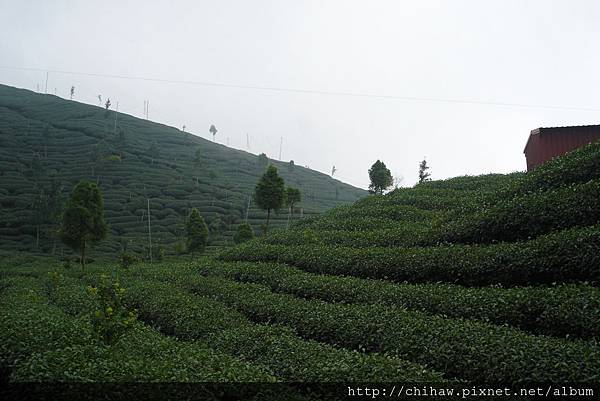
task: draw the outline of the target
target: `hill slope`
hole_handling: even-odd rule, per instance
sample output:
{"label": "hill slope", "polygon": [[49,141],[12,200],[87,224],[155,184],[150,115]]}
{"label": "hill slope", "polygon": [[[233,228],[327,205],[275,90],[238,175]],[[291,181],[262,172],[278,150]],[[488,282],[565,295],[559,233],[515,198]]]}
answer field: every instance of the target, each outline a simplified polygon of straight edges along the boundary
{"label": "hill slope", "polygon": [[[4,267],[0,285],[0,369],[5,368],[11,381],[67,381],[76,378],[93,381],[182,381],[191,380],[320,382],[345,383],[385,382],[438,383],[460,380],[468,388],[497,382],[518,392],[536,383],[599,383],[600,373],[600,149],[600,142],[548,163],[530,173],[455,178],[397,190],[386,196],[372,196],[296,223],[292,229],[222,250],[216,258],[119,268],[113,264],[93,266],[83,273],[76,269]],[[102,288],[124,288],[120,313],[135,309],[138,318],[111,349],[98,340],[98,326],[89,324],[106,306],[95,295]],[[107,282],[110,271],[119,282]]]}
{"label": "hill slope", "polygon": [[[109,238],[97,247],[101,252],[113,252],[125,246],[143,252],[147,239],[147,200],[149,198],[153,241],[158,244],[172,244],[181,234],[183,218],[191,207],[197,207],[213,231],[212,244],[221,244],[229,239],[237,224],[245,218],[248,199],[268,162],[249,153],[225,147],[177,129],[101,108],[6,86],[0,85],[0,244],[3,249],[52,251],[56,244],[51,206],[59,198],[66,199],[74,185],[82,179],[98,182],[104,195],[107,221],[112,229]],[[302,207],[304,215],[318,213],[337,205],[354,201],[365,195],[366,191],[350,186],[321,173],[291,164],[270,160],[277,166],[287,185],[298,187],[303,195]],[[265,214],[251,206],[248,219],[257,232]],[[274,225],[287,224],[287,213],[275,217]]]}

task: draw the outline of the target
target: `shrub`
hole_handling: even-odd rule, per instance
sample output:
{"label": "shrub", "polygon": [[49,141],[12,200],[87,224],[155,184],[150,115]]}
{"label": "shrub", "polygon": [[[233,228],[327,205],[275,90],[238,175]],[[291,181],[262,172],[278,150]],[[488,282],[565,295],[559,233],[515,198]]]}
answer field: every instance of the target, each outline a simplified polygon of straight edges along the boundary
{"label": "shrub", "polygon": [[119,282],[111,280],[105,275],[101,275],[98,285],[88,287],[88,291],[97,301],[99,306],[92,316],[92,325],[97,336],[107,345],[112,345],[129,330],[136,319],[136,315],[135,311],[127,310],[123,304],[121,299],[126,290],[121,287]]}
{"label": "shrub", "polygon": [[246,223],[243,223],[238,226],[233,238],[235,243],[238,244],[248,241],[254,238],[254,232],[250,224]]}

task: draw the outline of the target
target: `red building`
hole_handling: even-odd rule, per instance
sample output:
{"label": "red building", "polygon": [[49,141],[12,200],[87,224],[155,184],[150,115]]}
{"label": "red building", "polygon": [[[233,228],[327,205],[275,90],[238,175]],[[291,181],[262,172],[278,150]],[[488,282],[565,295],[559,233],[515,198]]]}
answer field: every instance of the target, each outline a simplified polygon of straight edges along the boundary
{"label": "red building", "polygon": [[524,150],[527,163],[527,171],[530,171],[541,164],[553,158],[564,154],[587,144],[600,140],[600,125],[588,125],[586,126],[574,126],[543,128],[539,128],[532,130]]}

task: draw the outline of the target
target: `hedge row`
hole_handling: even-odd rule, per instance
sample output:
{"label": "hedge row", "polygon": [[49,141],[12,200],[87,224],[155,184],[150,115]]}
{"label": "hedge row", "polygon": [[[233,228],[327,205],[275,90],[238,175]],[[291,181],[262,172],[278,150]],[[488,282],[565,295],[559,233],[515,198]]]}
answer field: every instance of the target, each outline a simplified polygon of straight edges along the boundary
{"label": "hedge row", "polygon": [[454,243],[484,243],[510,241],[532,238],[552,231],[579,226],[587,226],[600,223],[600,180],[594,180],[581,184],[575,184],[540,192],[540,191],[514,197],[501,198],[491,206],[463,218],[456,216],[445,229],[440,238],[436,238],[435,234],[431,237],[430,242],[442,241]]}
{"label": "hedge row", "polygon": [[431,247],[397,248],[366,248],[358,249],[345,247],[268,245],[255,242],[222,251],[218,257],[226,261],[267,261],[288,263],[314,273],[384,279],[400,282],[404,281],[416,283],[429,282],[444,282],[472,286],[498,285],[511,286],[587,281],[593,284],[600,282],[600,225],[592,227],[571,229],[542,236],[530,241],[489,245],[450,245]]}
{"label": "hedge row", "polygon": [[162,331],[187,340],[202,339],[215,349],[267,367],[280,378],[287,381],[328,382],[395,381],[393,380],[437,382],[441,380],[441,374],[425,369],[419,365],[396,358],[390,358],[379,355],[365,355],[355,351],[341,350],[312,341],[302,340],[291,331],[286,329],[254,325],[238,312],[213,300],[192,295],[166,284],[146,282],[136,287],[131,287],[126,298],[130,305],[141,307],[138,311],[143,319],[159,327]]}
{"label": "hedge row", "polygon": [[[61,308],[49,304],[40,281],[35,279],[18,277],[5,280],[7,287],[3,293],[0,316],[0,365],[12,370],[11,381],[96,381],[100,382],[123,381],[173,381],[177,382],[242,381],[274,381],[274,377],[262,370],[247,364],[225,354],[218,353],[199,343],[180,343],[138,323],[113,347],[106,346],[96,340],[89,320],[84,316],[77,318],[67,315]],[[63,297],[70,290],[65,287]]]}
{"label": "hedge row", "polygon": [[274,294],[266,287],[254,284],[242,284],[222,279],[197,276],[189,280],[188,284],[195,293],[212,297],[241,311],[256,321],[282,323],[294,327],[301,336],[348,348],[371,352],[381,352],[399,356],[445,373],[446,377],[453,377],[480,382],[520,383],[525,382],[594,382],[600,380],[600,346],[580,341],[571,342],[550,337],[530,335],[515,329],[459,319],[450,319],[388,307],[331,304],[314,300],[302,300],[286,294]]}
{"label": "hedge row", "polygon": [[515,181],[514,185],[509,187],[505,190],[505,194],[520,194],[556,188],[567,185],[578,183],[584,183],[590,180],[595,180],[600,179],[600,140],[594,143],[577,149],[562,156],[549,161],[529,172],[519,179]]}
{"label": "hedge row", "polygon": [[211,261],[204,261],[195,265],[194,269],[202,275],[227,278],[242,282],[254,283],[266,285],[274,292],[288,293],[305,299],[319,299],[329,302],[395,306],[412,310],[418,310],[450,317],[474,319],[501,325],[509,325],[536,334],[582,338],[600,338],[600,289],[584,285],[565,285],[548,288],[539,287],[511,288],[467,288],[450,284],[395,284],[384,281],[335,276],[315,275],[291,266],[278,264],[230,263]]}

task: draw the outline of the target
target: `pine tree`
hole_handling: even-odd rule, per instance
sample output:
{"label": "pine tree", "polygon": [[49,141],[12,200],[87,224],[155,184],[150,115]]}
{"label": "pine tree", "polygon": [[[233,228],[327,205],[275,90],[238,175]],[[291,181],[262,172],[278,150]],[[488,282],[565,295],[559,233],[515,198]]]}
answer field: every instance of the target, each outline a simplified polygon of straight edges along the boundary
{"label": "pine tree", "polygon": [[270,220],[271,211],[280,209],[284,202],[285,197],[284,180],[278,175],[277,168],[271,164],[255,187],[255,201],[260,208],[267,211],[267,219],[264,233],[267,234]]}
{"label": "pine tree", "polygon": [[430,181],[430,179],[431,173],[427,171],[431,167],[427,166],[427,163],[425,159],[420,162],[419,169],[419,183],[425,182],[426,181]]}

